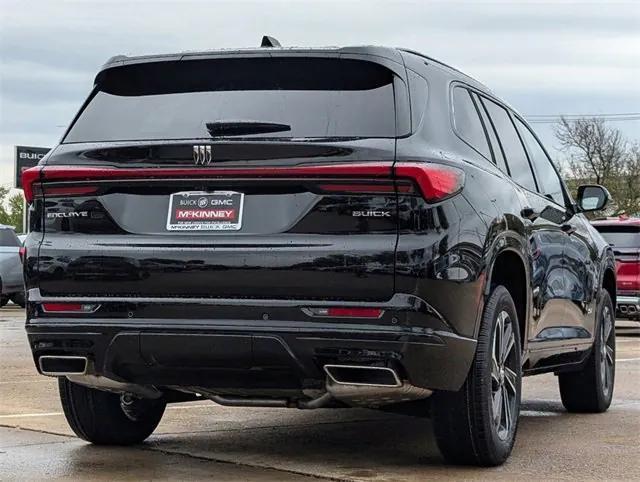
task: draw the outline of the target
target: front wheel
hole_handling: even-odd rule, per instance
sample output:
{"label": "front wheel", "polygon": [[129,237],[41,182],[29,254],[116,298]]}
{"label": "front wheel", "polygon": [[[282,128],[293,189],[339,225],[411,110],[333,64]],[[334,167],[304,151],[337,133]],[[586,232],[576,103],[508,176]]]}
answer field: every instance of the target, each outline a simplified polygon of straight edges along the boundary
{"label": "front wheel", "polygon": [[597,309],[595,338],[591,354],[581,371],[575,372],[562,373],[558,376],[561,399],[564,406],[569,412],[600,413],[608,409],[612,400],[615,375],[615,346],[614,309],[609,293],[603,288],[600,293],[600,301]]}
{"label": "front wheel", "polygon": [[437,392],[433,397],[432,414],[435,437],[440,450],[447,461],[458,464],[470,464],[484,466],[493,466],[502,464],[510,454],[516,437],[521,393],[521,349],[518,319],[514,303],[510,294],[504,286],[497,286],[493,290],[485,307],[474,361],[463,387],[457,392]]}
{"label": "front wheel", "polygon": [[122,403],[120,395],[87,387],[72,382],[61,376],[58,380],[60,397],[65,416],[70,426],[76,435],[86,441],[99,445],[130,445],[142,442],[154,431],[161,419],[166,405],[163,399],[152,400],[144,399],[128,399],[126,404]]}

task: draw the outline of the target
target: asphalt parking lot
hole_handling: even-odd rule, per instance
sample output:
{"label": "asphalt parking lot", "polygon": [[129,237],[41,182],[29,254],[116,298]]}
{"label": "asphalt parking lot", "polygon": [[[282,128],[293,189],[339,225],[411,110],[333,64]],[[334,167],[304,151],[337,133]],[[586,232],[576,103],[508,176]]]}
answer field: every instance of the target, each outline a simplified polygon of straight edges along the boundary
{"label": "asphalt parking lot", "polygon": [[312,479],[386,481],[440,479],[589,479],[640,479],[640,323],[618,322],[616,389],[611,409],[606,414],[578,415],[566,413],[561,405],[555,376],[547,375],[525,379],[520,427],[513,455],[503,467],[489,469],[461,468],[444,465],[435,445],[428,420],[357,409],[303,411],[288,409],[232,409],[205,402],[171,405],[155,434],[145,444],[131,448],[94,447],[75,438],[65,422],[58,399],[55,379],[38,376],[32,362],[23,328],[24,312],[16,307],[8,306],[0,310],[0,480],[145,480],[192,479],[283,481]]}

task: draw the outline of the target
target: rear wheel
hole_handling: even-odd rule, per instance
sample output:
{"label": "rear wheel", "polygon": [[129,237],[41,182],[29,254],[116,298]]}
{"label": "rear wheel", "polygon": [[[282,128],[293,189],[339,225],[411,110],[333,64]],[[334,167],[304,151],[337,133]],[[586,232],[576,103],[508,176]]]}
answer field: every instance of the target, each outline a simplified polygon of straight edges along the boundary
{"label": "rear wheel", "polygon": [[164,400],[131,399],[121,402],[121,397],[116,394],[94,389],[73,383],[63,377],[58,378],[60,398],[65,416],[71,428],[78,437],[97,445],[130,445],[142,442],[154,431],[161,419],[166,405]]}
{"label": "rear wheel", "polygon": [[25,294],[24,292],[20,292],[18,293],[13,293],[10,297],[11,301],[16,304],[23,308],[25,307]]}
{"label": "rear wheel", "polygon": [[578,372],[561,373],[558,378],[562,403],[569,412],[577,412],[598,413],[606,411],[610,406],[613,394],[615,371],[615,347],[614,308],[608,292],[602,288],[600,295],[600,301],[597,312],[596,334],[592,351],[583,369]]}
{"label": "rear wheel", "polygon": [[466,381],[459,392],[439,392],[434,395],[432,408],[434,431],[439,448],[446,460],[453,463],[492,466],[502,464],[511,452],[516,437],[521,391],[521,354],[519,328],[517,314],[513,300],[505,287],[497,286],[493,290],[485,307],[475,358]]}
{"label": "rear wheel", "polygon": [[8,302],[9,301],[9,297],[6,295],[0,295],[0,307],[1,307],[5,306]]}

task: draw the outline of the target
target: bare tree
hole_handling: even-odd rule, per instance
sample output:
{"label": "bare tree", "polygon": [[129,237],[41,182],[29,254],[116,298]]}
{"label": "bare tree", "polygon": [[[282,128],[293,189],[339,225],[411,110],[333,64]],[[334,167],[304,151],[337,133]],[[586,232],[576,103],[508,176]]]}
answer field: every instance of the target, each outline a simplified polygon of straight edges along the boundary
{"label": "bare tree", "polygon": [[618,129],[610,126],[601,118],[594,118],[570,120],[563,117],[554,130],[561,149],[568,155],[568,185],[573,188],[580,184],[593,183],[605,185],[615,201],[608,209],[608,214],[640,214],[640,146],[636,144],[630,145]]}
{"label": "bare tree", "polygon": [[624,168],[627,144],[619,130],[609,127],[603,119],[595,118],[568,120],[563,117],[555,130],[555,134],[560,143],[560,148],[569,154],[569,165],[573,177],[599,184],[605,184],[611,179],[620,176]]}

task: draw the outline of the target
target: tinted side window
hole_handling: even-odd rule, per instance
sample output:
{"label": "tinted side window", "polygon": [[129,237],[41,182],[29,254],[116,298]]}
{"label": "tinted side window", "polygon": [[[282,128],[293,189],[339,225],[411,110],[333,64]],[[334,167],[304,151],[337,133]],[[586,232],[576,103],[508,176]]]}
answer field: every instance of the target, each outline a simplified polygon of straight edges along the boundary
{"label": "tinted side window", "polygon": [[513,123],[506,109],[488,99],[483,97],[482,100],[487,109],[495,127],[508,164],[512,179],[523,187],[533,191],[537,190],[533,174],[527,158],[526,152]]}
{"label": "tinted side window", "polygon": [[539,186],[542,194],[550,197],[558,204],[564,205],[564,199],[560,180],[544,150],[538,141],[527,126],[519,119],[515,118],[517,124],[522,137],[527,147],[531,160],[535,167]]}
{"label": "tinted side window", "polygon": [[475,106],[467,89],[460,87],[453,88],[453,111],[455,128],[459,136],[487,159],[491,159],[491,155],[486,136]]}
{"label": "tinted side window", "polygon": [[489,118],[485,108],[480,101],[479,96],[473,92],[472,96],[478,108],[487,133],[488,134],[492,150],[494,157],[494,161],[499,168],[505,173],[509,174],[509,173],[502,150],[499,143],[493,126]]}

